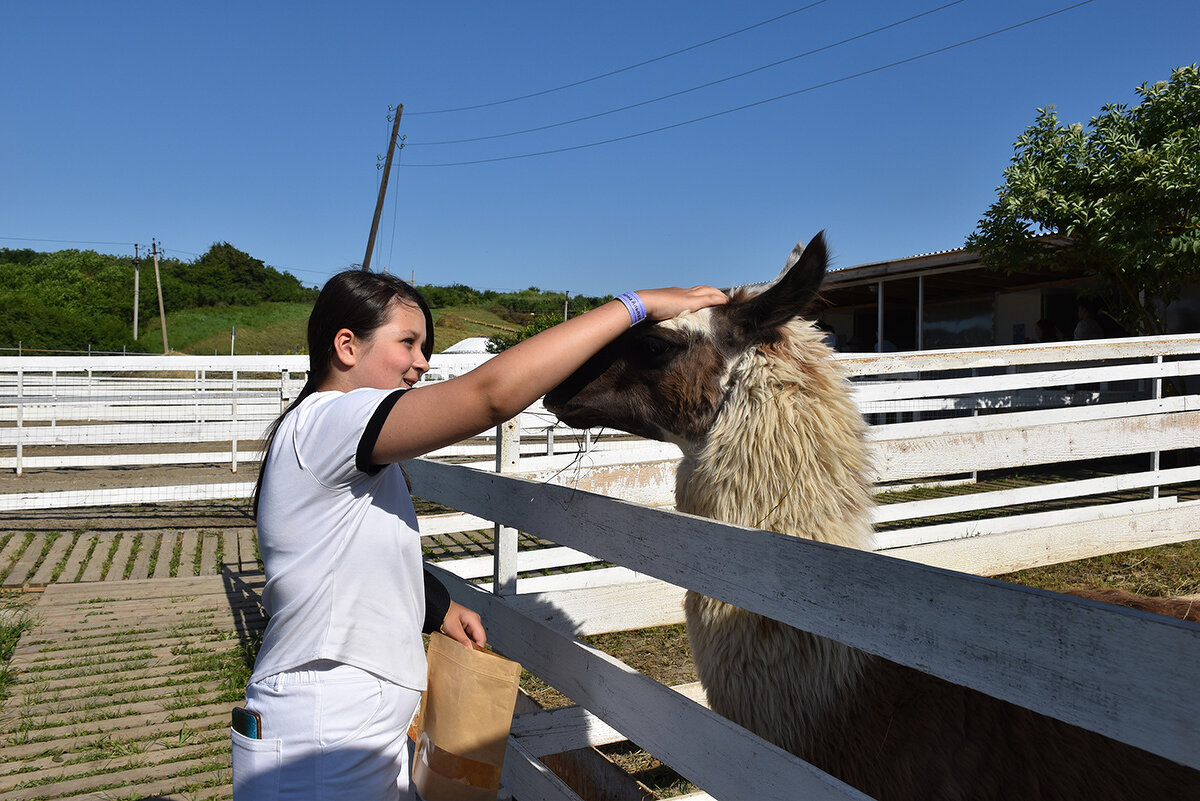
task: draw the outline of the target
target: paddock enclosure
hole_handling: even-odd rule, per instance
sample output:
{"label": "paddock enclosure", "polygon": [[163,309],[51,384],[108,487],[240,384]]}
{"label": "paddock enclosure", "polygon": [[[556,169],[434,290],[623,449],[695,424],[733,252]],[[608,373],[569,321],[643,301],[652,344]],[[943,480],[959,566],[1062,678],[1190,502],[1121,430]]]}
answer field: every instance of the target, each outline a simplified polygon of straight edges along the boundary
{"label": "paddock enclosure", "polygon": [[[578,705],[516,716],[504,770],[504,787],[520,800],[578,798],[541,760],[551,754],[629,739],[704,790],[694,796],[727,799],[863,799],[863,795],[709,711],[696,687],[667,688],[577,638],[584,635],[681,622],[685,587],[1200,768],[1200,626],[988,579],[1016,569],[1197,538],[1200,530],[1200,335],[885,354],[839,354],[870,427],[878,493],[876,553],[850,550],[671,512],[676,448],[607,433],[593,436],[566,429],[536,407],[490,435],[405,464],[416,496],[457,511],[422,518],[422,535],[486,531],[490,555],[437,561],[455,598],[485,614],[490,642]],[[246,498],[251,490],[262,430],[303,384],[306,357],[181,357],[0,358],[0,513],[36,515],[46,509]]]}

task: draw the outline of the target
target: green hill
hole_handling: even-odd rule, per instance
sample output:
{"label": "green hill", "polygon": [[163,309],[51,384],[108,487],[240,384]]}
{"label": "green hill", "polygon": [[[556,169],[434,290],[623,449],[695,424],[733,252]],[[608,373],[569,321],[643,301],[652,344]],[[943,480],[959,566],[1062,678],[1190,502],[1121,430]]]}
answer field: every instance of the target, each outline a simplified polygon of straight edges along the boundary
{"label": "green hill", "polygon": [[[167,340],[172,350],[190,354],[230,354],[231,343],[235,354],[273,353],[284,354],[306,352],[306,326],[312,303],[262,303],[251,306],[220,306],[189,309],[167,314]],[[162,352],[161,329],[156,316],[142,327],[138,342],[146,352]]]}
{"label": "green hill", "polygon": [[[120,352],[163,352],[152,263],[141,260],[138,305],[138,338],[133,337],[134,262],[132,256],[73,250],[50,252],[0,249],[0,344],[0,354],[20,350],[25,353]],[[198,354],[239,354],[306,352],[306,321],[318,291],[226,243],[217,243],[193,262],[160,258],[159,270],[167,313],[167,338],[171,351]],[[447,286],[425,285],[417,287],[430,303],[435,321],[434,344],[438,352],[468,337],[514,334],[535,319],[560,318],[566,305],[572,317],[610,299],[542,291],[534,286],[517,292],[480,291],[459,284]]]}
{"label": "green hill", "polygon": [[[156,338],[151,344],[133,338],[135,266],[132,256],[112,256],[90,251],[68,250],[46,253],[24,250],[0,249],[0,306],[6,313],[0,320],[0,348],[35,351],[113,351],[161,350],[161,334],[151,334],[151,321],[157,317],[158,304],[152,264],[142,259],[137,303],[140,332]],[[192,263],[162,258],[159,265],[163,296],[168,306],[168,342],[171,334],[170,314],[207,313],[220,308],[246,308],[269,302],[310,305],[317,290],[303,286],[297,278],[273,268],[226,243],[217,243]]]}
{"label": "green hill", "polygon": [[[236,354],[267,354],[307,353],[306,326],[312,306],[308,303],[263,303],[244,307],[212,307],[192,309],[167,314],[168,343],[173,351],[191,354],[230,354],[231,343]],[[465,338],[492,335],[515,327],[484,306],[457,306],[449,309],[434,309],[435,332],[434,337],[435,351],[440,352]],[[138,344],[147,352],[154,353],[162,351],[161,331],[156,317],[142,325]]]}

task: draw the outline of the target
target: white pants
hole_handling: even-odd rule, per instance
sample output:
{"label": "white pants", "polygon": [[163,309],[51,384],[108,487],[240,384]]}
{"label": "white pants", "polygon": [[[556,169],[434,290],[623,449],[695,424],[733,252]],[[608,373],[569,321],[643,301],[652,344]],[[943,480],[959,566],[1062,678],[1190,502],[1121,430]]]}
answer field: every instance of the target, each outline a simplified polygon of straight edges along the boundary
{"label": "white pants", "polygon": [[417,797],[409,786],[409,753],[407,730],[420,699],[420,692],[397,685],[355,667],[322,660],[251,683],[246,689],[246,709],[258,713],[262,721],[262,739],[251,739],[233,731],[233,793],[235,801],[408,801]]}

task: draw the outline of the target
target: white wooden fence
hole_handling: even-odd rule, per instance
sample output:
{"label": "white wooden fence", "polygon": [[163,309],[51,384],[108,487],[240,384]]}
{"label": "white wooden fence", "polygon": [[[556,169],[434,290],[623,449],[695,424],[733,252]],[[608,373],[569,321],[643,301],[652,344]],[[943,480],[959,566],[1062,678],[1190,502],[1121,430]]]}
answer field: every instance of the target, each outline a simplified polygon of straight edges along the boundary
{"label": "white wooden fence", "polygon": [[[992,581],[983,574],[1197,537],[1200,503],[1179,491],[1200,478],[1189,450],[1198,446],[1200,336],[955,351],[841,356],[856,383],[856,400],[869,418],[880,485],[969,480],[980,472],[1118,457],[1140,461],[1111,474],[878,507],[880,553],[847,550],[651,508],[670,504],[675,450],[656,443],[621,444],[563,456],[517,456],[511,446],[517,426],[498,432],[502,458],[468,466],[423,459],[406,464],[417,495],[461,511],[423,521],[423,533],[494,528],[495,556],[440,562],[456,599],[485,613],[491,642],[581,706],[517,717],[503,781],[521,801],[577,797],[542,766],[539,756],[629,738],[719,799],[862,798],[860,794],[705,709],[688,694],[664,687],[576,639],[585,634],[679,622],[682,589],[690,588],[1200,768],[1200,626]],[[187,401],[204,410],[205,420],[168,422],[172,427],[195,426],[188,442],[240,440],[241,393],[274,394],[258,424],[275,415],[300,367],[285,360],[231,364],[170,362],[189,384]],[[12,409],[0,446],[20,451],[19,429],[80,429],[103,439],[131,418],[69,419],[30,376],[38,371],[0,359],[2,405]],[[112,384],[99,405],[70,401],[89,410],[136,407]],[[557,547],[518,551],[517,530],[553,541]],[[968,510],[985,515],[969,522],[933,523],[929,519]],[[1066,500],[1070,508],[1051,512],[1028,510],[1032,504]],[[553,575],[530,575],[550,568],[599,564],[603,566]],[[223,439],[201,440],[209,424],[226,426]],[[199,397],[198,370],[213,392],[224,398]],[[1111,501],[1102,496],[1133,490],[1144,497]],[[536,416],[526,426],[548,426]]]}
{"label": "white wooden fence", "polygon": [[[505,771],[505,784],[521,799],[575,799],[537,757],[629,738],[705,789],[700,795],[727,799],[862,798],[861,794],[706,710],[690,688],[666,688],[577,639],[586,634],[679,622],[681,593],[689,588],[1200,768],[1200,626],[995,581],[977,575],[1197,537],[1200,501],[1180,499],[1173,490],[1200,478],[1187,450],[1195,447],[1199,337],[957,351],[841,357],[856,380],[859,406],[882,421],[870,431],[881,483],[963,479],[984,470],[1028,467],[1122,456],[1143,462],[1114,475],[880,506],[876,520],[906,526],[879,535],[880,553],[849,550],[648,508],[670,503],[675,455],[667,446],[648,446],[634,458],[614,451],[577,460],[539,457],[506,466],[515,476],[421,460],[407,465],[416,494],[462,510],[466,526],[496,523],[495,557],[442,563],[447,572],[488,583],[450,582],[457,600],[485,612],[491,642],[578,703],[579,707],[517,716]],[[529,576],[545,566],[574,563],[583,552],[613,567],[555,576]],[[988,511],[990,516],[967,523],[926,524],[928,518],[961,511]],[[558,548],[518,552],[517,530],[560,543]],[[1069,509],[1054,512],[1021,511],[1021,507],[1053,500],[1072,500]],[[1127,489],[1145,493],[1142,499],[1111,501],[1098,497]],[[1162,453],[1172,453],[1179,466],[1163,469]]]}
{"label": "white wooden fence", "polygon": [[[0,494],[0,512],[68,507],[197,501],[248,497],[254,482],[235,480],[241,467],[259,462],[262,433],[302,388],[306,376],[307,356],[196,357],[192,356],[107,356],[103,357],[0,357],[0,472],[24,473],[69,468],[80,469],[80,488],[58,492],[20,491],[19,485]],[[113,486],[101,471],[105,469],[180,465],[229,467],[230,479],[180,485],[162,481],[150,486]],[[518,446],[521,453],[574,452],[592,440],[589,432],[576,432],[559,425],[537,404],[519,418],[525,431],[540,432],[540,442],[529,440]],[[441,380],[460,374],[487,356],[434,355],[428,379]],[[437,452],[436,456],[466,458],[495,457],[495,436],[487,435]],[[546,435],[553,428],[559,437]]]}

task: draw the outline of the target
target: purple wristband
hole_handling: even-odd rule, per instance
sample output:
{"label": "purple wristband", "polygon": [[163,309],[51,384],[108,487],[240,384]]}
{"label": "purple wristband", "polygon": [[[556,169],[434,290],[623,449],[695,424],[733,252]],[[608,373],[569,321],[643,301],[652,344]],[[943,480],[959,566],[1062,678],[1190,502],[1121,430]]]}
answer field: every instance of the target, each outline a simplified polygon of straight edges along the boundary
{"label": "purple wristband", "polygon": [[627,292],[615,298],[620,301],[626,306],[631,318],[631,325],[635,325],[645,320],[647,316],[646,308],[640,297],[634,292]]}

